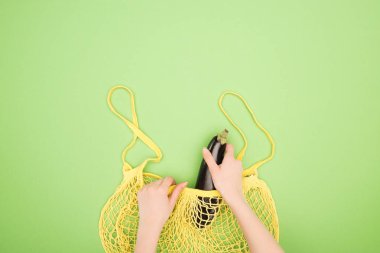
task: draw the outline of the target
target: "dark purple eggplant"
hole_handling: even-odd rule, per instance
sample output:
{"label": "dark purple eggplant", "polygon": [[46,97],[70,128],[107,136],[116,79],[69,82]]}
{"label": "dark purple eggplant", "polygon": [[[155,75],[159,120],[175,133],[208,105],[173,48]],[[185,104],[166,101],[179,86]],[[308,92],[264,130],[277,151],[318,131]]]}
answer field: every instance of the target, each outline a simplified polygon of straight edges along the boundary
{"label": "dark purple eggplant", "polygon": [[[196,224],[198,228],[203,228],[210,224],[215,215],[218,210],[218,207],[221,201],[221,198],[202,197],[200,195],[198,198],[200,202],[197,209],[196,214]],[[207,147],[210,152],[218,165],[222,163],[225,153],[228,133],[228,129],[224,129],[221,133],[213,137]],[[215,190],[210,171],[207,164],[203,158],[202,160],[197,180],[195,187],[196,189],[205,190]]]}

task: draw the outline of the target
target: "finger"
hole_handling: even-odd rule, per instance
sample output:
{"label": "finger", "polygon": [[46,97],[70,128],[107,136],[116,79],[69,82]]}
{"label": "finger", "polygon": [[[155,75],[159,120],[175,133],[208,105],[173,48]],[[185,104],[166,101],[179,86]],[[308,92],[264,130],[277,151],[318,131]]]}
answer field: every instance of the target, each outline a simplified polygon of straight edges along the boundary
{"label": "finger", "polygon": [[223,157],[234,158],[234,148],[232,144],[228,143],[227,142],[226,147],[225,156]]}
{"label": "finger", "polygon": [[175,180],[172,177],[168,176],[166,177],[162,180],[162,181],[160,185],[160,187],[163,187],[168,188],[170,185],[175,184]]}
{"label": "finger", "polygon": [[214,175],[220,169],[216,162],[211,153],[207,148],[203,148],[202,154],[203,152],[203,157],[205,161],[209,168],[211,175]]}
{"label": "finger", "polygon": [[169,202],[172,208],[174,208],[174,206],[182,190],[187,186],[188,182],[183,182],[179,184],[178,184],[174,189],[171,194],[169,198]]}
{"label": "finger", "polygon": [[150,186],[155,187],[159,187],[163,180],[163,178],[160,179],[155,181],[154,181],[148,184]]}

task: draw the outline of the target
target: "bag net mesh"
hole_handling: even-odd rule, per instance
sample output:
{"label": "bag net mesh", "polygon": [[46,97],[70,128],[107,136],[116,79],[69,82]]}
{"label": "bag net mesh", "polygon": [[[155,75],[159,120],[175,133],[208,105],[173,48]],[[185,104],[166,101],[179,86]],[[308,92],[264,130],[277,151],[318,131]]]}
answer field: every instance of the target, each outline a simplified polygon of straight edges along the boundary
{"label": "bag net mesh", "polygon": [[[161,232],[156,252],[249,252],[248,245],[233,213],[220,195],[210,196],[207,192],[189,188],[185,188],[180,195],[173,211]],[[143,173],[142,169],[134,169],[124,173],[124,179],[102,209],[99,224],[99,233],[105,252],[134,252],[136,241],[139,217],[138,212],[137,191],[146,184],[161,178],[160,176],[148,173]],[[248,204],[278,242],[279,238],[279,231],[278,220],[274,202],[269,189],[263,180],[259,179],[256,175],[243,178],[244,195]]]}

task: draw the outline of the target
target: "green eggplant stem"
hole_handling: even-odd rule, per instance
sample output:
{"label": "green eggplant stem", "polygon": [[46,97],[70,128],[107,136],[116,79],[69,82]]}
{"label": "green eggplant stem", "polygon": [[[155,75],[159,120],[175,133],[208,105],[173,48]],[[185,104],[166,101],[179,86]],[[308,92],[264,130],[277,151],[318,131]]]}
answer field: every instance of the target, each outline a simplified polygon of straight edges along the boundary
{"label": "green eggplant stem", "polygon": [[217,140],[221,142],[222,145],[226,143],[227,143],[228,130],[226,129],[225,128],[222,132],[218,133],[218,135]]}

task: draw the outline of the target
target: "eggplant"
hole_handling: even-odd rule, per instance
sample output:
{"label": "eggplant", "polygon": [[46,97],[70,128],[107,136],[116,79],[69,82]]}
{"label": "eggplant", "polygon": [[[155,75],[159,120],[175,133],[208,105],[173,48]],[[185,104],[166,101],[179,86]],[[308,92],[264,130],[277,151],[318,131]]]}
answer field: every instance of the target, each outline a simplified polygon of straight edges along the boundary
{"label": "eggplant", "polygon": [[[218,210],[218,205],[220,204],[221,198],[202,197],[200,195],[198,198],[200,202],[197,207],[196,214],[196,226],[199,228],[204,228],[210,224],[215,215]],[[212,138],[210,142],[207,147],[210,152],[218,165],[222,163],[225,153],[228,133],[228,129],[224,129],[224,130]],[[205,160],[202,159],[195,188],[202,190],[215,190],[215,188],[209,168]]]}

